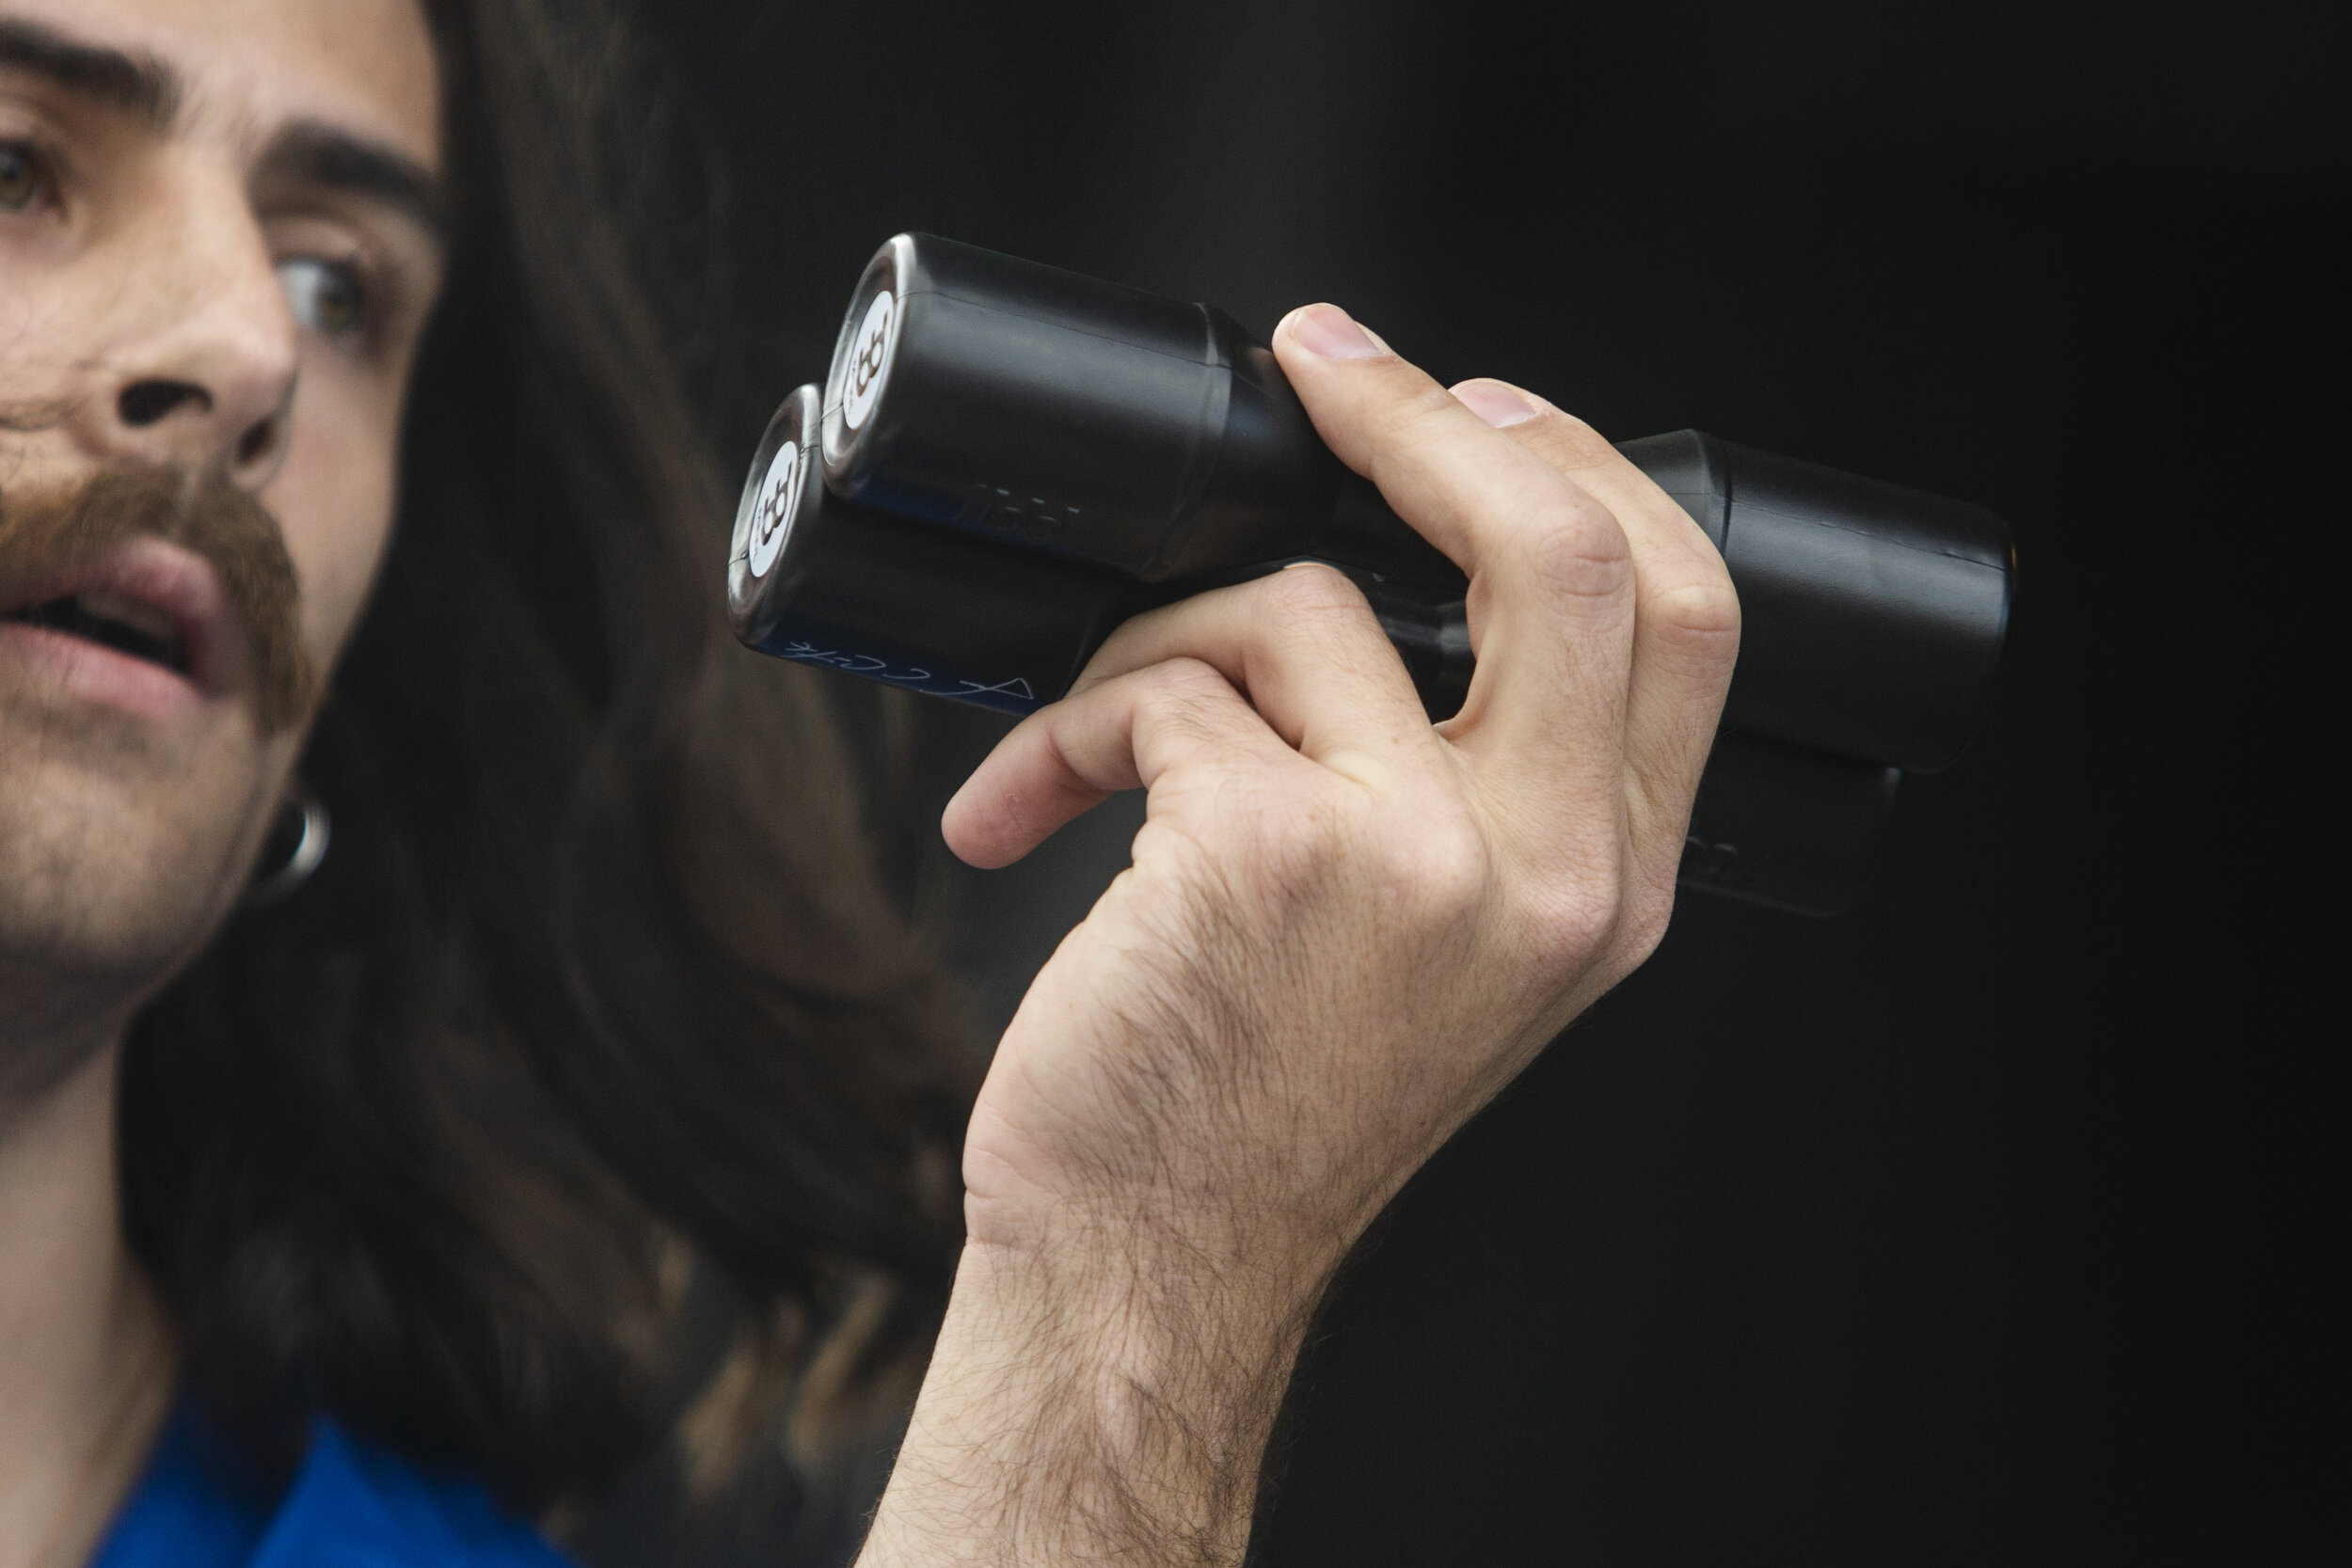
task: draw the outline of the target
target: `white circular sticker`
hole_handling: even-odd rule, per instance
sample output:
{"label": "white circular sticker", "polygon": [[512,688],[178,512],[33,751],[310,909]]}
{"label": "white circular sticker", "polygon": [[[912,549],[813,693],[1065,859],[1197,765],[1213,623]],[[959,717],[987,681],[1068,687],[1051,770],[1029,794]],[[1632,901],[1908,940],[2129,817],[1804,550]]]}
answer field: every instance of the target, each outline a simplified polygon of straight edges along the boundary
{"label": "white circular sticker", "polygon": [[755,578],[764,577],[782,550],[797,507],[803,472],[798,443],[787,441],[776,452],[755,499],[751,525],[748,558],[751,575]]}
{"label": "white circular sticker", "polygon": [[850,429],[861,429],[879,397],[889,370],[897,335],[898,312],[894,293],[883,289],[872,301],[852,341],[850,359],[847,366],[842,414]]}

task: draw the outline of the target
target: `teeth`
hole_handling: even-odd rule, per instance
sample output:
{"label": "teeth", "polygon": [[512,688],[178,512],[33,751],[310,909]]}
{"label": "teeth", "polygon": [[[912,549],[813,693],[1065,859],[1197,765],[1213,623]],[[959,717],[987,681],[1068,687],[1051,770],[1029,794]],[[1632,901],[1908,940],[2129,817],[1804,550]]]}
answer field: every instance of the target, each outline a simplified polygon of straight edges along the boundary
{"label": "teeth", "polygon": [[101,592],[77,594],[76,607],[87,617],[119,625],[166,644],[177,642],[177,629],[171,618],[154,606]]}

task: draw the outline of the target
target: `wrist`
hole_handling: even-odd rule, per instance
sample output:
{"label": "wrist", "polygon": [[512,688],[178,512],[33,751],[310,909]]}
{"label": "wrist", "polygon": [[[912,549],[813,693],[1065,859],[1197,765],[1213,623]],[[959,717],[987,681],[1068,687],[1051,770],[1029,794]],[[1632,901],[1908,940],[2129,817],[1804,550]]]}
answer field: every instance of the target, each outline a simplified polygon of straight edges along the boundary
{"label": "wrist", "polygon": [[1241,1267],[1235,1259],[1156,1246],[1131,1230],[1124,1244],[1100,1232],[1041,1248],[967,1243],[940,1340],[862,1563],[1020,1560],[1239,1561],[1246,1544],[1263,1453],[1310,1318],[1329,1273]]}

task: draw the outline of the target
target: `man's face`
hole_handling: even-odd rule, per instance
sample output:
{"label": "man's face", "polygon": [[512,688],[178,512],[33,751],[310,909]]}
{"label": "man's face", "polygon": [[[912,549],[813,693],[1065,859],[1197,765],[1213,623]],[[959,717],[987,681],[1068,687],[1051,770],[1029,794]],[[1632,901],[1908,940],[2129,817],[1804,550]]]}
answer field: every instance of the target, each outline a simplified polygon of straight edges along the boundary
{"label": "man's face", "polygon": [[[0,543],[8,508],[129,462],[163,463],[252,492],[278,520],[298,585],[298,635],[316,669],[326,669],[353,627],[388,539],[404,387],[442,266],[433,183],[440,164],[437,62],[417,0],[0,0]],[[300,724],[270,728],[220,576],[198,554],[144,537],[76,563],[61,582],[54,561],[1,560],[0,680],[0,1095],[7,1089],[9,1036],[111,1028],[195,950],[234,902],[300,740]],[[48,626],[25,621],[37,594]]]}

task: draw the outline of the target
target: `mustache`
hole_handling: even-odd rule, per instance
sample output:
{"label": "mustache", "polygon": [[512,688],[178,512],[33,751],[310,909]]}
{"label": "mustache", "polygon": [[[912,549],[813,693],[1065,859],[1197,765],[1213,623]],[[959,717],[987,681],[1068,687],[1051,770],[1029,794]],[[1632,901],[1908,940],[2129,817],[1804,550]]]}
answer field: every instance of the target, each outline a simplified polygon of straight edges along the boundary
{"label": "mustache", "polygon": [[211,564],[243,632],[256,715],[264,733],[275,734],[307,718],[319,697],[320,679],[299,631],[299,583],[278,520],[255,497],[216,469],[196,473],[152,461],[116,462],[69,485],[0,492],[0,584],[92,561],[135,539],[151,536],[186,549]]}

